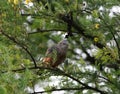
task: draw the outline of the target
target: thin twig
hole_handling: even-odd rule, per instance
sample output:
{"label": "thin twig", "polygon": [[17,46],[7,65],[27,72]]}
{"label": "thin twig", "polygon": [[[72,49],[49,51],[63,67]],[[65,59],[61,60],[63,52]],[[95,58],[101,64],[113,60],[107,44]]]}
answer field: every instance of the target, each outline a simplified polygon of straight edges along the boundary
{"label": "thin twig", "polygon": [[99,78],[103,79],[112,84],[113,84],[113,82],[106,78],[102,76],[98,75]]}
{"label": "thin twig", "polygon": [[118,49],[119,55],[119,59],[120,57],[120,48],[118,43],[113,32],[112,31],[111,29],[111,33],[116,43]]}

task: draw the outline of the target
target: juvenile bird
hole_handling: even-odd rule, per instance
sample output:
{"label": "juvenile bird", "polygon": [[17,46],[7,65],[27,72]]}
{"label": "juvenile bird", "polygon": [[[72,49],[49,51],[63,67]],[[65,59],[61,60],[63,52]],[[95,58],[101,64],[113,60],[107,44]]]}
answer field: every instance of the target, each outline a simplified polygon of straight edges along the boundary
{"label": "juvenile bird", "polygon": [[57,44],[47,49],[45,58],[43,60],[43,64],[48,67],[56,68],[57,66],[63,62],[64,62],[64,61],[66,57],[68,46],[68,41],[67,40],[63,40],[61,41]]}

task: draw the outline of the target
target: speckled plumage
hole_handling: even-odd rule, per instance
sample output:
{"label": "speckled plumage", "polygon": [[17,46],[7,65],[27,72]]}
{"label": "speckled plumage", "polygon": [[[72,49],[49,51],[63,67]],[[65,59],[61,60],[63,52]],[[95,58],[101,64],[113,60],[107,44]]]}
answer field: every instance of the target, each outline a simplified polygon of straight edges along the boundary
{"label": "speckled plumage", "polygon": [[67,40],[63,40],[61,41],[57,44],[47,49],[46,56],[43,60],[44,65],[55,68],[56,67],[63,62],[64,62],[64,61],[66,57],[68,47],[68,43]]}

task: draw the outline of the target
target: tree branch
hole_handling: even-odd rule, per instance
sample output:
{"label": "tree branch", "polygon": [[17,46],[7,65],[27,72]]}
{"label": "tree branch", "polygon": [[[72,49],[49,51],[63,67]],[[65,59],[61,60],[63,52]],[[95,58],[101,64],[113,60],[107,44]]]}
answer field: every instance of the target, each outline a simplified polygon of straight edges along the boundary
{"label": "tree branch", "polygon": [[115,40],[118,50],[119,55],[118,53],[119,56],[119,60],[120,58],[120,48],[118,43],[113,32],[112,31],[111,29],[111,33],[113,37],[114,41]]}
{"label": "tree branch", "polygon": [[[61,14],[59,15],[59,19],[63,20],[65,23],[70,24],[71,24],[72,27],[76,30],[77,30],[77,33],[80,34],[89,39],[92,40],[94,39],[94,36],[88,35],[85,34],[85,30],[86,31],[83,27],[81,23],[77,24],[76,22],[75,24],[75,21],[70,19],[67,17],[65,16],[67,15]],[[100,43],[96,43],[96,46],[100,48],[102,48],[106,46]]]}
{"label": "tree branch", "polygon": [[[40,66],[39,67],[37,66],[38,67],[33,67],[27,68],[31,70],[32,69],[37,69],[42,70],[46,69],[53,72],[58,73],[60,75],[66,76],[67,77],[73,80],[74,81],[75,81],[80,84],[87,89],[88,89],[98,92],[102,94],[107,94],[103,91],[102,91],[95,87],[96,88],[86,85],[88,84],[83,83],[78,79],[71,75],[67,73],[66,73],[63,71],[57,68],[52,68]],[[14,72],[25,71],[27,69],[23,68],[21,69],[11,70]]]}
{"label": "tree branch", "polygon": [[28,32],[28,34],[32,34],[39,33],[47,32],[56,31],[61,31],[65,32],[67,30],[59,29],[55,29],[43,30],[39,28],[36,28],[38,29],[34,32]]}
{"label": "tree branch", "polygon": [[75,81],[84,86],[85,88],[93,90],[102,94],[107,94],[105,92],[100,90],[97,88],[91,87],[86,84],[81,82],[81,81],[74,77],[68,74],[61,70],[58,70],[63,73],[63,75],[69,78],[70,78]]}
{"label": "tree branch", "polygon": [[56,89],[56,88],[44,91],[37,92],[31,93],[28,94],[36,94],[49,92],[58,91],[64,91],[62,90],[66,91],[65,90],[67,91],[76,90],[80,91],[78,90],[83,90],[87,88],[84,87],[80,87],[82,88],[66,88]]}
{"label": "tree branch", "polygon": [[23,51],[26,51],[31,58],[33,62],[35,67],[37,67],[37,66],[36,62],[34,58],[30,52],[26,47],[22,45],[13,37],[5,33],[4,31],[0,30],[1,33],[6,37],[18,45],[23,49],[25,50]]}
{"label": "tree branch", "polygon": [[107,26],[110,32],[113,37],[113,39],[115,40],[117,47],[118,51],[119,55],[118,53],[119,57],[120,60],[120,48],[118,43],[112,30],[114,30],[111,26],[107,24],[107,22],[103,19],[101,17],[101,21],[102,19],[103,21],[106,26],[106,28]]}

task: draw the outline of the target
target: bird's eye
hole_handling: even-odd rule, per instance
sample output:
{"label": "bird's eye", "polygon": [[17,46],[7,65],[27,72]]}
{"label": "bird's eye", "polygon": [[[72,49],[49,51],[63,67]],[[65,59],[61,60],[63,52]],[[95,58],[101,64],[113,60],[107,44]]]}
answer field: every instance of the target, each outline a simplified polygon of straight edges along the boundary
{"label": "bird's eye", "polygon": [[66,45],[66,43],[63,43],[63,45]]}

